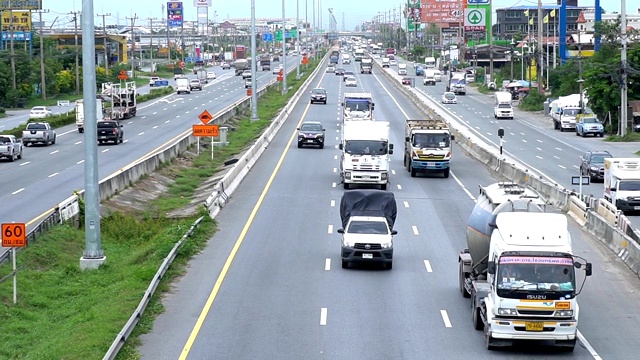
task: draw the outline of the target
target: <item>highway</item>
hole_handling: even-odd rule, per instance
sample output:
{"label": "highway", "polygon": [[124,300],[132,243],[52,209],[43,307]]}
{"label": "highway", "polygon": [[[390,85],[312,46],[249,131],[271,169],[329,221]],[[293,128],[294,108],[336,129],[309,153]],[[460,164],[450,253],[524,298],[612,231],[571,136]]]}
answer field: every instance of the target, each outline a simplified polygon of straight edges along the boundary
{"label": "highway", "polygon": [[[554,129],[550,118],[530,114],[516,109],[514,119],[495,119],[493,115],[493,96],[482,94],[472,87],[467,85],[467,95],[458,96],[458,104],[440,104],[441,96],[445,91],[448,74],[435,86],[423,86],[421,77],[416,78],[416,88],[429,97],[441,108],[446,110],[448,114],[467,125],[476,135],[499,148],[500,141],[496,132],[501,126],[505,131],[503,151],[565,188],[579,191],[579,187],[571,184],[571,177],[579,175],[580,158],[587,150],[607,150],[615,157],[636,157],[635,152],[639,150],[636,143],[608,142],[600,138],[590,137],[584,138],[576,136],[575,132],[562,132]],[[599,197],[603,197],[603,183],[596,182],[582,188],[583,193]],[[640,228],[640,217],[626,213],[635,228]],[[411,63],[406,62],[410,76],[415,76],[415,71]]]}
{"label": "highway", "polygon": [[[0,208],[0,219],[4,222],[26,222],[32,226],[37,217],[72,195],[74,190],[84,189],[84,136],[78,132],[76,126],[73,124],[57,129],[57,143],[50,146],[37,146],[24,147],[23,159],[12,163],[4,162],[0,164],[0,204],[17,204],[21,206],[4,206]],[[240,76],[234,76],[233,70],[216,69],[217,79],[208,83],[201,92],[197,91],[181,95],[172,94],[159,99],[140,104],[136,117],[122,121],[124,133],[124,143],[116,146],[112,144],[100,145],[98,149],[99,173],[100,179],[108,176],[180,135],[190,130],[192,124],[200,123],[198,116],[203,110],[208,110],[212,115],[246,95],[243,81]],[[269,71],[259,71],[257,77],[260,86],[276,77]],[[5,251],[0,247],[0,253]]]}
{"label": "highway", "polygon": [[[26,123],[29,119],[29,114],[31,109],[26,109],[22,110],[8,110],[5,118],[0,119],[0,132],[6,130],[14,129],[20,125]],[[49,108],[51,111],[52,115],[56,115],[73,111],[75,108],[75,102],[70,102],[68,106],[50,106]],[[138,94],[148,94],[152,88],[146,85],[137,88]],[[218,75],[218,71],[216,71],[216,75]],[[219,69],[220,73],[223,70]]]}
{"label": "highway", "polygon": [[[357,71],[358,87],[345,89],[340,76],[321,73],[312,85],[326,88],[329,94],[327,105],[311,105],[303,100],[295,107],[290,118],[218,217],[219,230],[205,250],[190,262],[189,271],[174,284],[171,292],[163,297],[164,312],[156,319],[153,330],[142,337],[141,353],[143,359],[447,359],[541,358],[612,359],[634,358],[640,350],[635,334],[640,306],[638,278],[607,249],[581,230],[573,220],[569,221],[576,253],[594,263],[594,276],[589,278],[579,299],[582,311],[580,319],[581,343],[572,354],[563,354],[536,346],[492,352],[485,350],[483,334],[472,327],[469,301],[460,295],[457,285],[457,253],[466,246],[465,229],[479,184],[486,185],[498,180],[485,166],[465,155],[459,147],[455,147],[451,178],[445,179],[440,176],[412,178],[401,165],[405,118],[422,118],[421,113],[380,74],[361,75]],[[399,204],[393,270],[365,267],[340,268],[339,203],[343,191],[338,182],[341,97],[347,90],[372,92],[375,104],[374,118],[391,122],[392,142],[396,148],[392,162],[391,188]],[[322,150],[311,148],[296,149],[296,128],[302,120],[323,122],[327,133],[327,146]],[[355,71],[355,64],[343,66]]]}

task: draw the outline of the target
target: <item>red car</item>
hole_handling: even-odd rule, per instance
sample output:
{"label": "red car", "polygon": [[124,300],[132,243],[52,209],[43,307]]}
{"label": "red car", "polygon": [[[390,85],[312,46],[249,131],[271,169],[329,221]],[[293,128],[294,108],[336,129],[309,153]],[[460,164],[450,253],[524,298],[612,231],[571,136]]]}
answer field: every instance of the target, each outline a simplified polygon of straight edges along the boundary
{"label": "red car", "polygon": [[409,87],[412,83],[412,78],[411,78],[406,77],[402,79],[402,85],[409,85]]}

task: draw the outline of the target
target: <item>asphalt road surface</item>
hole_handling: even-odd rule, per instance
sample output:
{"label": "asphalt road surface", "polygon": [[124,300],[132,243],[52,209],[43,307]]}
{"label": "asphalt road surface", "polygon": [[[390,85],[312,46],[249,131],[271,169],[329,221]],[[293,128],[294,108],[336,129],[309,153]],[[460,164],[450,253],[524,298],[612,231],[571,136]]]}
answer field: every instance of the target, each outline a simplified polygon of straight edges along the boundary
{"label": "asphalt road surface", "polygon": [[[17,205],[0,207],[0,219],[4,222],[26,222],[30,226],[39,220],[39,216],[73,194],[74,190],[84,189],[84,135],[78,132],[76,126],[73,124],[57,129],[57,143],[50,146],[25,146],[22,159],[12,163],[4,161],[0,164],[0,203]],[[181,95],[174,94],[139,105],[136,117],[122,121],[124,133],[124,143],[116,146],[110,144],[98,146],[99,175],[101,179],[108,176],[182,134],[190,132],[192,124],[201,123],[197,116],[206,109],[213,114],[247,95],[241,76],[234,76],[233,70],[216,71],[217,79],[204,86],[204,90]],[[259,71],[257,77],[259,87],[277,76],[270,72]],[[0,254],[5,250],[0,248]]]}
{"label": "asphalt road surface", "polygon": [[[165,312],[158,317],[151,332],[143,336],[140,349],[143,359],[487,359],[501,358],[536,359],[542,358],[609,359],[634,358],[640,349],[635,335],[640,307],[638,278],[607,249],[569,220],[575,252],[594,263],[594,275],[589,278],[580,297],[580,343],[572,354],[557,353],[552,349],[536,346],[490,352],[485,350],[483,334],[473,329],[469,299],[462,298],[457,286],[457,255],[466,246],[465,229],[479,184],[486,185],[499,180],[484,165],[467,156],[456,145],[451,176],[447,180],[438,175],[411,178],[402,165],[404,119],[423,117],[381,74],[363,75],[357,73],[358,87],[345,89],[340,77],[332,74],[317,77],[312,85],[326,88],[329,92],[328,105],[311,105],[303,100],[294,108],[290,118],[218,217],[219,230],[204,251],[190,262],[189,270],[164,297]],[[346,269],[340,268],[339,203],[343,190],[339,184],[338,141],[341,129],[341,103],[343,92],[372,92],[375,104],[374,118],[391,122],[392,141],[396,149],[392,159],[391,190],[395,193],[398,206],[393,270],[365,266]],[[302,120],[322,122],[326,128],[327,146],[322,150],[315,148],[298,149],[295,142],[296,128]]]}

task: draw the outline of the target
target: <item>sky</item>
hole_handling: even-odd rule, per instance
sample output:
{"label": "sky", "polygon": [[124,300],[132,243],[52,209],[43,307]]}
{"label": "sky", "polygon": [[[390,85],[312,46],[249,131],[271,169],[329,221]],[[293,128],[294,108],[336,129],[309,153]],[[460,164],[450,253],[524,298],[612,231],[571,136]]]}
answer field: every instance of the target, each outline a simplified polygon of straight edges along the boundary
{"label": "sky", "polygon": [[[316,17],[319,12],[316,7],[322,2],[322,20],[324,28],[328,28],[329,15],[328,8],[333,8],[339,30],[342,30],[343,16],[345,29],[350,31],[364,21],[369,21],[380,12],[384,12],[395,8],[397,12],[405,2],[397,0],[315,0],[316,8]],[[149,23],[148,18],[154,18],[161,19],[167,16],[162,10],[162,5],[166,5],[166,0],[93,0],[95,14],[101,14],[112,13],[106,20],[107,24],[131,24],[126,18],[137,15],[141,23]],[[50,11],[42,16],[48,26],[55,20],[55,27],[74,26],[69,12],[82,10],[82,0],[43,0],[43,8]],[[249,18],[251,14],[251,0],[213,0],[213,5],[209,10],[209,20],[213,22],[215,13],[217,13],[217,22],[221,22],[228,18]],[[255,0],[255,12],[257,18],[282,18],[282,0]],[[299,7],[299,18],[311,20],[314,0],[285,0],[285,17],[295,17],[297,3]],[[537,0],[493,0],[493,9],[524,5],[537,5]],[[196,10],[193,4],[194,0],[184,0],[185,20],[196,20]],[[601,0],[601,4],[607,12],[620,12],[620,1],[612,0]],[[627,12],[636,14],[640,5],[631,0],[627,0]],[[594,6],[595,0],[578,0],[579,6]],[[102,26],[102,17],[96,17],[94,21],[98,26]],[[543,4],[555,5],[555,1],[543,1]]]}

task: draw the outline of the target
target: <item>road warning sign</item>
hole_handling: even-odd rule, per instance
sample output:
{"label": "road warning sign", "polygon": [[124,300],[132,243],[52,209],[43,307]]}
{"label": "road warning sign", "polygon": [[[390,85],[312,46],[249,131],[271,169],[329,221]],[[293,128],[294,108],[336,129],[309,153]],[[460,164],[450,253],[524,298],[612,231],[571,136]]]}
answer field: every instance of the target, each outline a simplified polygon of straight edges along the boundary
{"label": "road warning sign", "polygon": [[193,136],[200,137],[218,137],[219,135],[219,126],[217,125],[193,125],[193,129],[192,130]]}
{"label": "road warning sign", "polygon": [[201,121],[202,123],[206,125],[207,124],[213,119],[212,115],[206,110],[204,110],[198,117]]}
{"label": "road warning sign", "polygon": [[119,73],[118,78],[120,80],[127,80],[128,78],[128,76],[125,70],[121,70]]}

